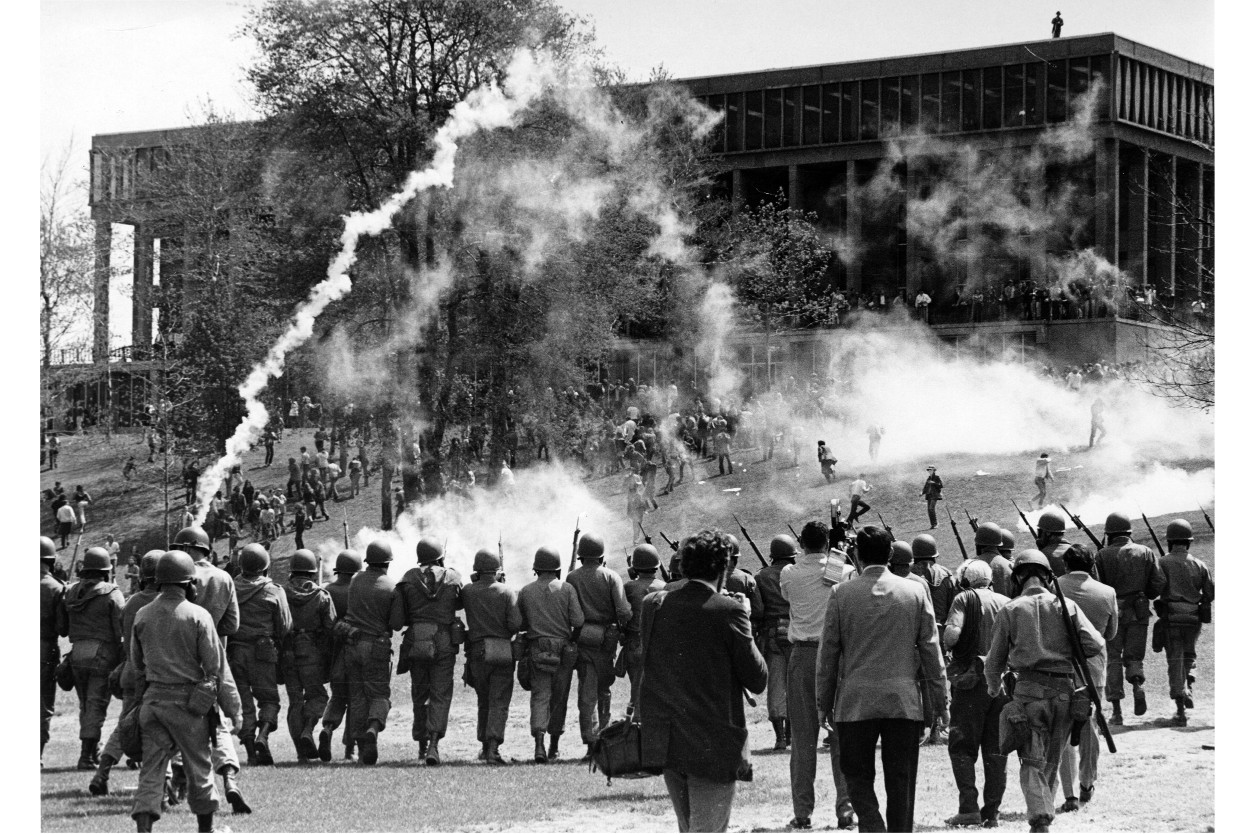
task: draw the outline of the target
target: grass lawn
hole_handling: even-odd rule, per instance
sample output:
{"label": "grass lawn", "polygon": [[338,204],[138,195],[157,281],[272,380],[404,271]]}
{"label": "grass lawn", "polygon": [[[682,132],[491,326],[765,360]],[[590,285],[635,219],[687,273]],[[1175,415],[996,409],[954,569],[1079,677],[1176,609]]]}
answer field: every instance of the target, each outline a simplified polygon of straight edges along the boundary
{"label": "grass lawn", "polygon": [[[407,676],[393,679],[390,725],[381,738],[379,767],[365,768],[336,761],[300,767],[284,725],[272,736],[277,767],[244,769],[242,785],[256,813],[220,819],[236,831],[673,830],[676,824],[660,778],[611,783],[572,760],[545,766],[529,765],[528,694],[516,687],[503,755],[514,763],[501,769],[475,762],[475,695],[459,683],[459,667],[448,736],[442,746],[445,765],[433,770],[416,764]],[[1164,655],[1147,655],[1149,713],[1117,729],[1118,755],[1103,753],[1095,801],[1080,812],[1058,816],[1053,831],[1209,830],[1214,824],[1214,752],[1202,746],[1214,744],[1214,625],[1205,628],[1198,646],[1196,705],[1187,728],[1171,728]],[[704,464],[646,520],[650,533],[686,534],[702,526],[730,526],[729,510],[737,512],[761,547],[788,523],[827,517],[829,497],[843,498],[853,470],[844,465],[833,487],[824,482],[813,459],[791,469],[779,460],[762,464],[750,450],[739,458],[734,476],[714,477]],[[66,437],[58,471],[41,473],[42,488],[60,479],[70,492],[80,482],[94,495],[84,548],[114,531],[128,553],[131,541],[142,551],[160,538],[158,473],[142,464],[139,478],[128,483],[119,474],[128,454],[145,461],[146,450],[136,437],[117,436],[112,440]],[[129,809],[138,772],[115,768],[109,797],[93,798],[85,790],[91,774],[73,771],[78,752],[76,706],[72,694],[60,692],[41,779],[42,827],[49,831],[132,831]],[[1030,454],[1011,457],[937,459],[952,510],[965,506],[983,519],[1007,522],[1015,516],[1009,498],[1023,501],[1031,492]],[[739,785],[731,830],[780,831],[791,817],[787,755],[772,753],[772,732],[763,706],[747,711],[755,754],[755,782]],[[868,470],[874,511],[880,510],[901,539],[928,529],[919,492],[924,462],[916,466]],[[916,808],[916,830],[935,830],[956,810],[956,795],[945,746],[921,749]],[[341,535],[340,513],[345,510],[352,529],[379,521],[375,481],[369,496],[331,505],[332,522],[318,524],[308,537],[310,543]],[[251,453],[244,474],[258,486],[285,485],[285,458],[311,442],[311,432],[287,433],[272,468],[259,468],[263,452]],[[1084,465],[1055,487],[1063,501],[1115,473],[1097,452],[1071,454]],[[827,758],[821,761],[814,828],[834,828],[833,785]],[[1013,758],[1002,818],[1004,831],[1028,830]],[[1195,554],[1214,566],[1214,541],[1196,508],[1183,514],[1196,530]],[[953,566],[961,560],[949,525],[944,520],[935,533],[944,565]],[[195,822],[185,806],[179,806],[157,824],[158,830],[193,830]],[[618,477],[595,481],[592,488],[610,507],[623,506]],[[274,544],[275,578],[282,578],[293,543],[289,534]],[[574,703],[563,745],[570,760],[580,756]],[[630,540],[624,517],[606,535],[610,555]],[[614,687],[614,714],[621,714],[629,694],[625,680]],[[1210,466],[1210,460],[1185,462],[1186,469]],[[758,567],[748,550],[742,564],[753,570]],[[615,555],[611,565],[624,572],[623,556]],[[119,707],[113,704],[106,732],[110,731]],[[964,522],[960,531],[969,545],[971,532]],[[41,517],[45,534],[50,527],[45,507]]]}

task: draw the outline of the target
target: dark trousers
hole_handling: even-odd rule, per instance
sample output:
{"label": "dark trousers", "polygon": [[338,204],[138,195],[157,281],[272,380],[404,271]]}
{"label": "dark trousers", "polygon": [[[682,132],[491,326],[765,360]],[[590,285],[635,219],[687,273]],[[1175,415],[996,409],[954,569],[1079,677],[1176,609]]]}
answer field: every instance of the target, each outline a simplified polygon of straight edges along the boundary
{"label": "dark trousers", "polygon": [[1108,655],[1106,693],[1108,700],[1121,700],[1124,696],[1124,686],[1126,679],[1131,685],[1134,680],[1144,683],[1144,662],[1148,640],[1149,615],[1142,617],[1137,614],[1132,603],[1120,602],[1118,633],[1105,643]]}
{"label": "dark trousers", "polygon": [[495,665],[471,657],[466,661],[470,665],[477,699],[477,718],[476,733],[478,742],[494,741],[501,744],[504,740],[515,674],[515,664]]}
{"label": "dark trousers", "polygon": [[936,513],[937,499],[927,499],[927,511],[931,527],[936,527],[937,523],[937,515]]}
{"label": "dark trousers", "polygon": [[[720,454],[717,456],[718,460],[718,467],[720,475],[729,474],[733,474],[733,464],[729,454]],[[728,468],[728,473],[726,473],[726,465]]]}
{"label": "dark trousers", "polygon": [[454,691],[454,669],[457,655],[452,653],[442,655],[430,661],[413,661],[411,668],[411,692],[413,715],[412,738],[417,741],[426,741],[432,738],[440,739],[446,735],[450,705]]}
{"label": "dark trousers", "polygon": [[55,679],[55,671],[59,661],[59,649],[56,641],[40,641],[40,668],[41,750],[49,739],[50,731],[50,723],[55,711],[56,686]]}
{"label": "dark trousers", "polygon": [[578,694],[579,726],[583,742],[589,745],[596,739],[600,730],[610,722],[611,710],[611,687],[615,679],[615,645],[596,648],[579,647],[579,655],[575,667],[578,680]]}
{"label": "dark trousers", "polygon": [[274,446],[270,445],[266,445],[266,451],[265,466],[271,465],[274,459]]}
{"label": "dark trousers", "polygon": [[1196,642],[1201,630],[1201,624],[1177,624],[1165,623],[1166,639],[1165,646],[1168,670],[1170,698],[1175,699],[1185,697],[1188,690],[1188,677],[1192,670],[1196,660]]}
{"label": "dark trousers", "polygon": [[[948,749],[953,773],[959,793],[959,814],[980,813],[982,819],[996,817],[1005,791],[1007,758],[999,752],[999,718],[1006,700],[1002,697],[990,697],[984,685],[977,685],[967,689],[953,688],[950,715],[949,744]],[[979,805],[976,778],[976,763],[980,755],[985,775],[983,804]]]}
{"label": "dark trousers", "polygon": [[853,522],[871,509],[871,506],[862,500],[860,496],[852,496],[851,499],[850,511],[848,517],[848,522]]}
{"label": "dark trousers", "polygon": [[345,736],[355,740],[362,738],[373,722],[378,722],[380,732],[385,728],[390,709],[391,646],[389,637],[361,637],[347,644],[345,656],[345,674],[347,682],[349,703],[348,716],[348,730]]}
{"label": "dark trousers", "polygon": [[[841,769],[846,778],[853,807],[859,819],[859,831],[864,832],[912,832],[919,743],[923,722],[899,718],[862,721],[838,722]],[[886,819],[882,820],[874,787],[876,747],[879,739],[881,743],[882,767],[887,800]]]}

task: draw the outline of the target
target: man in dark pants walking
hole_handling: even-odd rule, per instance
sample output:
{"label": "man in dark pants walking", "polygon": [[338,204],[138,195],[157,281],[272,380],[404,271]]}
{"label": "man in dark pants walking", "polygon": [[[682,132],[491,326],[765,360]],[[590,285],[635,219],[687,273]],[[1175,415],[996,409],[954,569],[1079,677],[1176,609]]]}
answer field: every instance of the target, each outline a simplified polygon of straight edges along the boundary
{"label": "man in dark pants walking", "polygon": [[928,476],[922,489],[922,497],[926,499],[928,515],[930,523],[930,529],[936,529],[937,524],[936,505],[937,501],[942,500],[943,483],[934,466],[927,467]]}
{"label": "man in dark pants walking", "polygon": [[[836,723],[840,749],[839,761],[862,831],[912,831],[920,736],[925,718],[918,678],[945,721],[950,721],[945,699],[945,675],[933,607],[922,584],[890,573],[886,568],[892,549],[888,532],[869,525],[858,531],[856,545],[863,571],[860,576],[836,586],[828,602],[816,666],[817,697],[823,725],[832,729]],[[874,788],[876,745],[881,740],[882,765],[887,797],[886,821],[882,819]]]}

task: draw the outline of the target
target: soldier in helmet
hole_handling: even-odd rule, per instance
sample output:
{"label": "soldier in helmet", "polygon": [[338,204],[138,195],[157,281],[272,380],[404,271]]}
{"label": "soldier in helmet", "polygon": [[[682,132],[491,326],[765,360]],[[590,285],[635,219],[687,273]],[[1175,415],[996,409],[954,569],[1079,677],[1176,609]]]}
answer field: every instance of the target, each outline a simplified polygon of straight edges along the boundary
{"label": "soldier in helmet", "polygon": [[81,752],[77,766],[78,770],[95,770],[99,762],[99,743],[111,696],[108,682],[110,673],[121,662],[122,636],[121,614],[125,601],[119,589],[111,582],[112,564],[108,551],[101,547],[91,547],[85,553],[79,572],[80,581],[67,588],[64,599],[64,608],[67,618],[66,634],[73,645],[70,656],[79,706]]}
{"label": "soldier in helmet", "polygon": [[[533,567],[537,580],[521,589],[517,602],[522,620],[522,629],[526,632],[532,666],[530,707],[530,727],[535,740],[534,762],[542,763],[559,758],[559,739],[563,732],[571,683],[578,653],[575,638],[585,620],[575,589],[560,580],[561,558],[553,548],[541,547],[535,553]],[[544,750],[544,735],[550,733],[550,745]]]}
{"label": "soldier in helmet", "polygon": [[666,583],[657,576],[659,565],[659,554],[651,544],[642,544],[635,547],[630,559],[631,579],[624,584],[625,595],[634,613],[623,629],[622,648],[622,660],[630,681],[631,703],[636,704],[641,677],[642,648],[641,627],[642,601],[649,593],[663,589]]}
{"label": "soldier in helmet", "polygon": [[491,764],[504,764],[498,750],[503,741],[513,686],[515,664],[512,653],[512,639],[521,628],[522,618],[517,603],[517,593],[500,581],[502,566],[499,555],[483,548],[474,557],[472,582],[462,590],[462,598],[468,626],[467,680],[476,691],[478,704],[477,737],[482,746],[479,758]]}
{"label": "soldier in helmet", "polygon": [[585,533],[578,542],[578,557],[582,565],[570,573],[566,582],[576,590],[586,620],[579,635],[579,656],[577,662],[579,722],[582,739],[587,746],[586,761],[590,756],[590,749],[600,730],[609,723],[611,712],[611,686],[614,679],[614,664],[620,625],[629,621],[633,613],[624,591],[624,583],[619,575],[602,564],[604,545],[602,538],[592,533]]}
{"label": "soldier in helmet", "polygon": [[326,681],[332,631],[337,614],[329,593],[318,584],[319,564],[316,556],[309,550],[298,550],[291,556],[289,581],[284,588],[286,603],[291,615],[291,630],[282,647],[281,658],[282,675],[288,694],[287,726],[301,763],[317,758],[318,752],[313,732],[327,705]]}
{"label": "soldier in helmet", "polygon": [[396,586],[396,598],[402,625],[407,627],[397,665],[397,675],[410,671],[413,712],[412,738],[418,743],[418,757],[431,767],[440,764],[439,740],[446,735],[449,710],[454,690],[454,669],[461,631],[456,612],[463,607],[461,593],[464,583],[458,571],[444,566],[443,547],[432,537],[423,537],[416,546],[418,566],[406,572]]}
{"label": "soldier in helmet", "polygon": [[[1002,691],[1002,677],[1009,667],[1018,677],[1011,703],[1005,705],[1002,726],[1017,726],[1017,720],[1028,726],[1019,747],[1020,777],[1031,832],[1047,832],[1053,819],[1058,767],[1073,721],[1069,706],[1074,690],[1072,649],[1064,616],[1048,586],[1053,577],[1047,558],[1039,551],[1028,548],[1017,555],[1011,572],[1015,598],[1005,604],[995,619],[991,644],[984,662],[984,675],[990,696],[997,697]],[[1104,640],[1075,603],[1067,601],[1067,610],[1077,629],[1081,650],[1086,657],[1096,656],[1104,647]]]}
{"label": "soldier in helmet", "polygon": [[[121,614],[122,632],[122,663],[113,673],[118,679],[113,689],[122,691],[122,715],[131,710],[137,698],[137,682],[131,665],[128,659],[133,626],[137,612],[157,597],[159,590],[155,585],[156,567],[164,551],[157,549],[144,554],[138,566],[140,571],[139,590],[127,599]],[[89,792],[93,795],[107,795],[109,776],[113,765],[120,761],[123,753],[118,729],[115,727],[104,747],[96,772],[89,784]]]}
{"label": "soldier in helmet", "polygon": [[222,646],[210,613],[194,604],[197,570],[190,556],[177,550],[163,554],[156,565],[155,580],[160,589],[160,595],[136,614],[130,644],[130,657],[141,699],[140,721],[144,752],[132,813],[138,831],[152,831],[152,823],[160,818],[166,771],[175,748],[181,755],[188,783],[188,805],[197,816],[198,831],[212,831],[218,800],[212,772],[212,735],[218,714],[213,706],[201,710],[196,697],[205,690],[229,711],[234,733],[241,728],[240,704],[227,696],[234,691],[218,685],[226,664]]}
{"label": "soldier in helmet", "polygon": [[[239,611],[235,586],[231,576],[212,563],[212,547],[208,534],[199,526],[188,526],[179,531],[173,542],[174,548],[190,556],[194,561],[196,576],[196,593],[191,601],[207,610],[224,645],[239,628]],[[250,813],[251,809],[241,792],[237,778],[241,768],[232,735],[218,732],[214,737],[212,759],[215,772],[223,776],[226,797],[235,813]],[[223,689],[228,685],[232,690],[235,686],[229,664],[223,661],[221,674]]]}
{"label": "soldier in helmet", "polygon": [[1169,523],[1166,530],[1168,553],[1160,562],[1165,578],[1165,588],[1155,605],[1161,621],[1156,627],[1164,630],[1170,694],[1178,709],[1172,721],[1175,726],[1186,726],[1188,720],[1186,709],[1193,707],[1192,692],[1193,677],[1192,672],[1196,657],[1196,642],[1203,624],[1211,622],[1211,608],[1214,597],[1214,583],[1207,565],[1189,552],[1193,537],[1191,525],[1181,518]]}
{"label": "soldier in helmet", "polygon": [[1010,596],[1012,563],[1000,553],[999,548],[1003,546],[1002,529],[994,522],[985,522],[980,524],[974,536],[975,558],[985,562],[990,566],[992,574],[992,586],[994,591],[1005,596]]}
{"label": "soldier in helmet", "polygon": [[365,558],[366,570],[355,575],[351,582],[346,616],[337,622],[345,640],[345,672],[349,694],[349,734],[358,746],[361,765],[375,765],[378,758],[378,737],[385,728],[390,708],[391,632],[400,626],[394,590],[396,582],[386,574],[394,557],[390,544],[381,539],[368,544]]}
{"label": "soldier in helmet", "polygon": [[270,563],[269,553],[259,543],[245,546],[239,556],[240,575],[234,579],[241,621],[238,630],[227,646],[227,657],[243,703],[243,726],[240,737],[249,755],[249,764],[273,765],[273,760],[269,748],[268,736],[277,726],[280,704],[277,680],[279,647],[291,631],[292,620],[285,593],[267,575]]}
{"label": "soldier in helmet", "polygon": [[941,638],[952,600],[958,590],[951,571],[937,563],[939,554],[936,541],[932,535],[926,533],[915,536],[911,543],[913,561],[911,572],[925,581],[929,589]]}
{"label": "soldier in helmet", "polygon": [[775,536],[770,543],[769,554],[772,563],[761,570],[755,577],[762,603],[761,631],[759,635],[768,669],[767,704],[769,719],[775,734],[774,750],[785,750],[790,744],[790,734],[787,709],[786,682],[791,651],[789,637],[790,605],[780,590],[780,576],[783,569],[794,562],[798,545],[790,535]]}
{"label": "soldier in helmet", "polygon": [[1051,566],[1052,572],[1055,576],[1062,576],[1067,570],[1064,555],[1071,543],[1066,540],[1066,521],[1060,514],[1052,511],[1046,511],[1040,516],[1037,523],[1037,547],[1047,558]]}
{"label": "soldier in helmet", "polygon": [[[345,644],[337,628],[331,639],[329,665],[330,696],[322,718],[322,728],[318,740],[318,756],[324,762],[331,761],[331,745],[333,731],[342,724],[348,709],[349,696],[345,670]],[[346,549],[337,556],[334,571],[335,579],[323,587],[331,597],[336,615],[336,622],[344,620],[348,613],[350,582],[361,569],[363,564],[359,555],[354,550]],[[344,759],[349,761],[355,758],[354,741],[346,730],[344,736]]]}
{"label": "soldier in helmet", "polygon": [[64,608],[65,584],[52,573],[56,563],[56,545],[49,537],[41,537],[40,649],[41,755],[49,739],[51,719],[55,711],[56,684],[55,671],[59,661],[59,637],[66,635],[68,622]]}
{"label": "soldier in helmet", "polygon": [[1120,702],[1124,696],[1125,679],[1132,685],[1135,715],[1143,715],[1147,709],[1144,681],[1144,664],[1150,615],[1149,601],[1158,597],[1164,591],[1166,579],[1160,567],[1157,554],[1152,549],[1132,543],[1131,523],[1127,515],[1114,511],[1106,518],[1105,529],[1107,544],[1095,555],[1096,577],[1115,590],[1119,608],[1118,633],[1108,644],[1107,697],[1112,706],[1111,724],[1123,724],[1123,716]]}
{"label": "soldier in helmet", "polygon": [[731,543],[730,572],[724,582],[724,590],[731,594],[742,594],[748,604],[753,634],[758,642],[758,635],[762,626],[763,604],[755,578],[750,572],[738,566],[741,553],[740,544],[736,536],[726,534]]}

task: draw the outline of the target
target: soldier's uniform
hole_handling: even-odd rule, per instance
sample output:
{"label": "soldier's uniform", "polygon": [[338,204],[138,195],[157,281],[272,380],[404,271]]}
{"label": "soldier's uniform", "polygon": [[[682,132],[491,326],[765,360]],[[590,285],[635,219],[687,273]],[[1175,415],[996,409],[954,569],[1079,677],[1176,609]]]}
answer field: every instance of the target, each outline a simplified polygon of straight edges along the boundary
{"label": "soldier's uniform", "polygon": [[642,661],[641,615],[643,599],[648,594],[665,588],[666,583],[656,575],[660,556],[650,544],[644,544],[635,548],[632,557],[632,566],[638,573],[638,578],[624,582],[624,593],[632,611],[632,616],[624,626],[622,640],[622,655],[621,659],[630,682],[631,702],[636,705],[641,681]]}
{"label": "soldier's uniform", "polygon": [[584,534],[579,542],[578,554],[584,564],[569,573],[567,581],[576,591],[586,621],[579,636],[579,655],[577,660],[579,724],[583,742],[589,747],[597,737],[599,731],[609,723],[611,714],[611,688],[614,678],[614,663],[620,625],[632,618],[632,610],[624,594],[624,583],[619,575],[602,565],[603,543],[596,535]]}
{"label": "soldier's uniform", "polygon": [[[70,657],[79,704],[80,740],[83,747],[77,767],[81,770],[94,770],[99,761],[99,743],[111,696],[108,682],[110,673],[121,661],[122,626],[121,613],[125,603],[124,597],[114,583],[93,576],[71,585],[65,593],[64,610],[67,617],[66,633],[72,644]],[[93,547],[84,556],[82,571],[111,572],[111,563],[106,550]]]}
{"label": "soldier's uniform", "polygon": [[[561,563],[559,555],[543,547],[535,554],[534,567],[539,579],[520,590],[517,603],[522,619],[522,629],[526,632],[532,668],[530,705],[531,711],[530,721],[531,733],[536,740],[535,760],[539,762],[558,757],[559,738],[564,730],[569,695],[577,654],[574,635],[583,624],[584,616],[575,590],[559,578]],[[545,752],[542,746],[545,733],[551,734],[550,746]]]}
{"label": "soldier's uniform", "polygon": [[1121,722],[1121,700],[1124,696],[1124,683],[1127,679],[1133,686],[1135,715],[1143,715],[1146,710],[1144,684],[1144,664],[1150,615],[1149,601],[1158,597],[1164,589],[1166,580],[1154,551],[1131,541],[1129,520],[1118,512],[1108,516],[1106,526],[1108,545],[1099,550],[1095,558],[1097,578],[1115,590],[1119,609],[1119,627],[1116,635],[1107,645],[1108,658],[1106,695],[1113,707],[1112,722]]}
{"label": "soldier's uniform", "polygon": [[284,591],[266,576],[256,574],[268,568],[269,556],[259,544],[247,545],[239,557],[243,574],[234,579],[240,614],[239,629],[227,645],[227,656],[243,705],[243,726],[240,737],[258,764],[273,764],[268,748],[268,734],[277,727],[280,704],[278,685],[278,648],[291,630],[292,620]]}
{"label": "soldier's uniform", "polygon": [[788,633],[790,618],[790,604],[780,592],[780,573],[786,565],[793,564],[797,546],[790,536],[782,535],[774,538],[770,544],[771,564],[761,570],[755,577],[761,600],[762,617],[758,634],[768,668],[767,701],[768,716],[776,735],[774,750],[783,750],[789,745],[790,735],[788,724],[786,683],[791,649]]}
{"label": "soldier's uniform", "polygon": [[474,561],[474,580],[461,591],[468,629],[467,669],[468,681],[477,693],[477,739],[483,746],[481,757],[490,763],[501,762],[497,749],[503,741],[512,691],[515,665],[512,659],[512,638],[520,630],[522,621],[517,602],[517,592],[498,581],[497,576],[501,564],[498,556],[488,551],[478,551]]}
{"label": "soldier's uniform", "polygon": [[281,658],[282,675],[288,695],[287,726],[300,759],[310,759],[318,755],[313,729],[327,707],[326,679],[330,653],[330,641],[336,613],[330,594],[316,584],[312,575],[316,570],[316,559],[309,551],[302,551],[292,556],[290,581],[285,588],[285,597],[291,618],[291,630],[282,647]]}
{"label": "soldier's uniform", "polygon": [[54,714],[56,690],[55,671],[59,661],[59,637],[66,635],[67,619],[64,610],[65,584],[52,573],[56,555],[55,544],[45,537],[41,537],[40,631],[40,650],[41,754],[49,738],[51,720]]}
{"label": "soldier's uniform", "polygon": [[[190,700],[194,690],[208,682],[215,682],[225,665],[224,652],[209,612],[188,601],[176,584],[191,579],[196,572],[188,555],[174,550],[162,556],[157,568],[157,581],[163,583],[160,595],[136,614],[130,646],[130,658],[142,698],[140,721],[144,751],[141,772],[132,810],[139,831],[151,831],[151,821],[160,818],[166,772],[173,750],[180,751],[188,784],[188,806],[199,818],[199,830],[212,831],[212,816],[219,804],[211,767],[212,753],[211,735],[218,716],[215,704],[199,705]],[[237,720],[239,709],[237,700],[224,705]],[[230,690],[218,689],[211,697],[220,704]]]}
{"label": "soldier's uniform", "polygon": [[973,558],[986,562],[990,566],[992,574],[991,586],[996,593],[1010,597],[1011,593],[1011,584],[1012,562],[998,552],[1003,543],[1001,527],[991,522],[984,522],[978,527],[974,540],[976,554]]}
{"label": "soldier's uniform", "polygon": [[753,635],[759,635],[763,625],[763,602],[756,577],[744,569],[735,567],[726,578],[723,588],[730,593],[741,593],[747,598],[750,604],[750,618]]}
{"label": "soldier's uniform", "polygon": [[449,712],[454,690],[454,671],[460,636],[456,611],[463,607],[461,596],[463,581],[458,572],[441,564],[443,556],[441,547],[434,540],[422,539],[417,546],[419,566],[406,572],[396,587],[397,621],[392,625],[397,629],[406,627],[396,671],[398,675],[410,671],[413,714],[412,738],[419,743],[419,756],[434,766],[440,763],[438,740],[446,736]]}
{"label": "soldier's uniform", "polygon": [[[330,693],[322,718],[322,730],[319,736],[318,753],[321,761],[330,761],[332,734],[343,722],[348,710],[349,694],[346,678],[345,641],[337,628],[332,636],[328,649],[330,653],[328,668]],[[362,563],[356,551],[344,550],[337,558],[335,568],[335,579],[323,586],[332,600],[337,620],[344,622],[349,612],[349,594],[351,579],[360,570]],[[354,758],[354,739],[350,736],[350,721],[343,735],[343,740],[346,760]]]}
{"label": "soldier's uniform", "polygon": [[911,567],[911,573],[923,579],[928,586],[941,638],[952,602],[958,590],[953,574],[950,570],[937,563],[938,553],[935,540],[928,534],[921,534],[913,539],[911,544],[914,561]]}
{"label": "soldier's uniform", "polygon": [[1166,535],[1170,551],[1160,562],[1165,578],[1165,588],[1156,605],[1164,632],[1164,647],[1167,659],[1170,697],[1176,702],[1177,712],[1172,721],[1182,727],[1187,724],[1186,708],[1192,708],[1192,671],[1196,658],[1196,643],[1202,624],[1211,622],[1211,608],[1214,598],[1214,583],[1207,565],[1188,552],[1193,533],[1185,520],[1169,522]]}
{"label": "soldier's uniform", "polygon": [[371,765],[377,762],[377,738],[385,728],[390,708],[391,638],[395,616],[395,581],[384,572],[393,558],[388,544],[379,541],[369,544],[366,553],[367,569],[354,576],[349,589],[348,613],[341,621],[345,627],[345,672],[349,695],[349,734],[359,747],[361,763]]}

